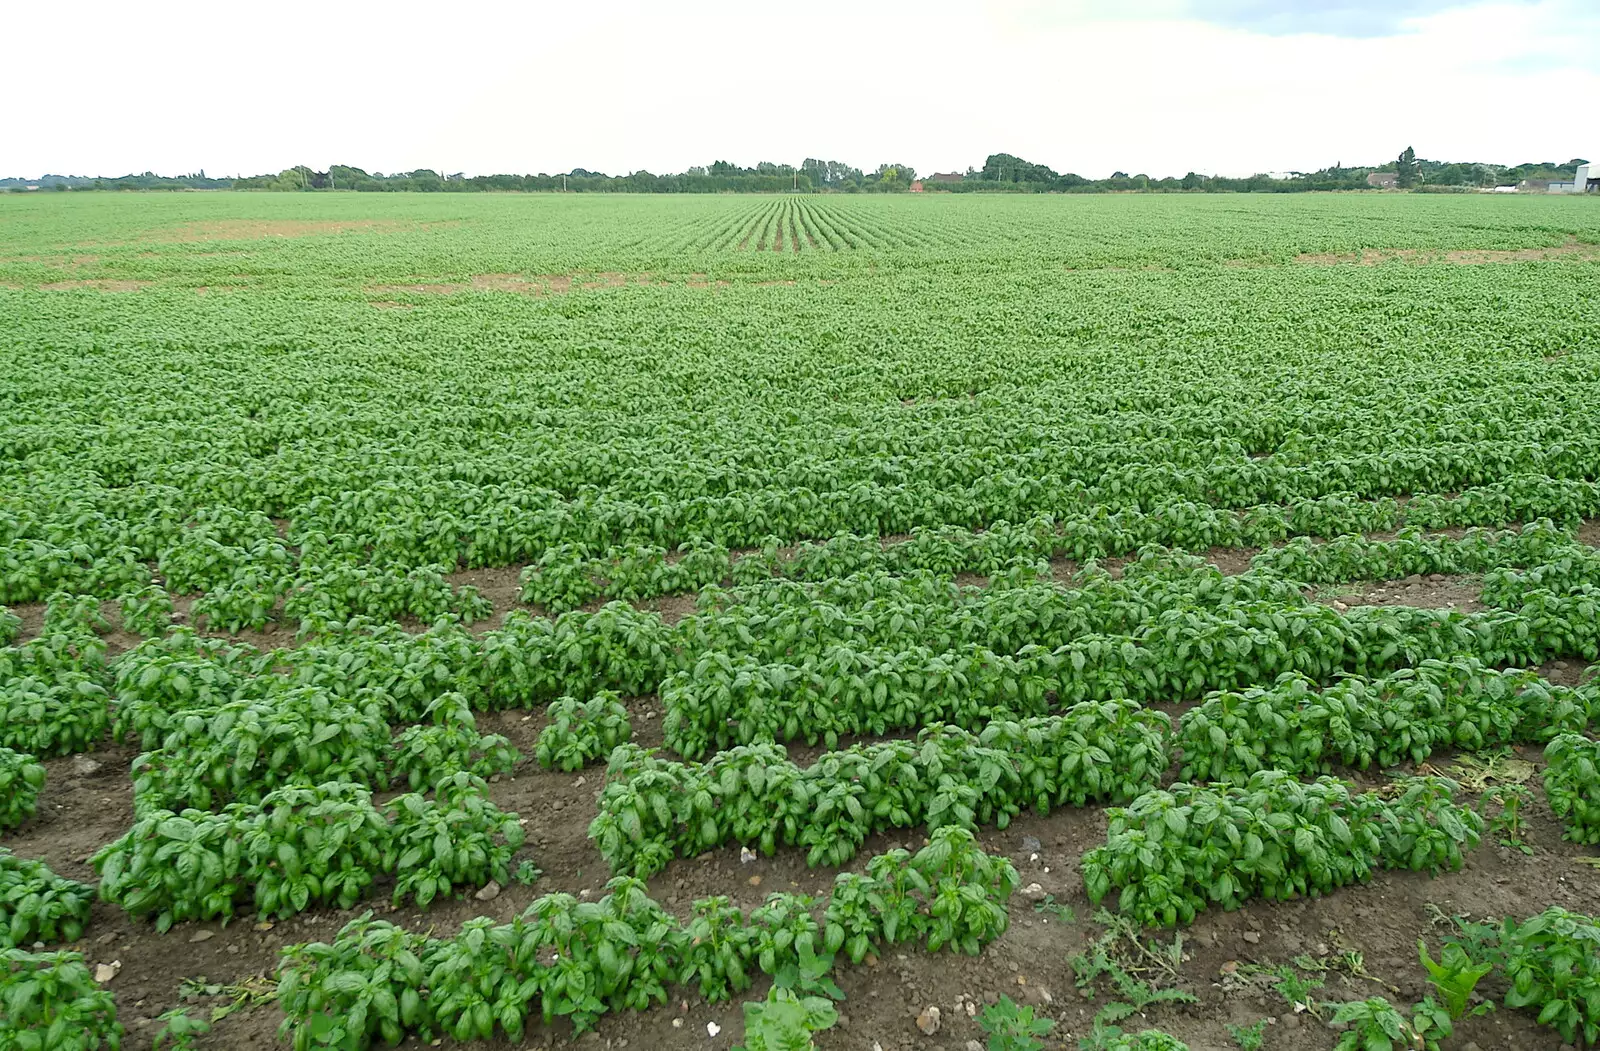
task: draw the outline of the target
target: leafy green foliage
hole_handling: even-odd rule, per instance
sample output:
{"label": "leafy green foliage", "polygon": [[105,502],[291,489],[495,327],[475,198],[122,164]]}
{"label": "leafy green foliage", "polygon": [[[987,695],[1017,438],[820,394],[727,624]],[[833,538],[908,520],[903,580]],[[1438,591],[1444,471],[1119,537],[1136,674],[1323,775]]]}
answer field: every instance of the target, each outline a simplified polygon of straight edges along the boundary
{"label": "leafy green foliage", "polygon": [[164,588],[154,584],[149,585],[124,593],[119,600],[120,623],[123,631],[147,637],[160,637],[171,627],[173,607],[171,596]]}
{"label": "leafy green foliage", "polygon": [[831,1028],[838,1021],[838,1012],[827,999],[816,996],[800,996],[789,989],[774,985],[765,1001],[747,1002],[743,1005],[745,1043],[735,1046],[735,1051],[812,1051],[816,1046],[812,1038],[813,1034]]}
{"label": "leafy green foliage", "polygon": [[388,786],[383,763],[389,752],[389,726],[377,704],[354,704],[315,687],[297,687],[263,699],[230,702],[212,711],[183,712],[172,719],[160,748],[136,757],[133,766],[137,807],[209,809],[230,802],[255,802],[278,786],[340,780],[377,787]]}
{"label": "leafy green foliage", "polygon": [[1553,1027],[1568,1042],[1595,1043],[1600,1037],[1600,925],[1592,918],[1554,906],[1522,923],[1507,920],[1500,939],[1508,988],[1503,1001],[1507,1007],[1522,1007],[1537,1011],[1539,1023]]}
{"label": "leafy green foliage", "polygon": [[[1419,957],[1443,1003],[1447,1015],[1453,1021],[1458,1020],[1468,1013],[1469,1003],[1478,982],[1494,968],[1493,963],[1475,963],[1460,943],[1447,941],[1437,962],[1429,957],[1425,940],[1419,939],[1418,944]],[[1486,1003],[1472,1010],[1473,1015],[1492,1010],[1492,1003]]]}
{"label": "leafy green foliage", "polygon": [[[684,930],[685,940],[682,949],[682,966],[677,977],[678,984],[696,988],[700,996],[712,1004],[751,987],[750,964],[755,953],[756,931],[746,923],[744,915],[724,896],[694,901],[690,920]],[[838,892],[836,888],[832,901],[838,902]]]}
{"label": "leafy green foliage", "polygon": [[1190,1051],[1187,1044],[1162,1031],[1149,1029],[1134,1033],[1126,1033],[1118,1027],[1097,1020],[1090,1034],[1079,1041],[1082,1051]]}
{"label": "leafy green foliage", "polygon": [[20,858],[0,847],[0,949],[29,946],[38,941],[49,943],[77,941],[87,924],[94,890],[86,885],[57,876],[42,861]]}
{"label": "leafy green foliage", "polygon": [[[378,1038],[393,1044],[409,1033],[428,1040],[436,1033],[458,1039],[521,1038],[535,1013],[548,1023],[564,1016],[581,1032],[610,1010],[645,1010],[666,1000],[673,985],[716,1002],[749,988],[758,971],[772,976],[775,993],[768,1003],[810,1004],[813,996],[843,997],[831,976],[836,957],[832,942],[839,902],[830,897],[820,924],[810,897],[775,892],[747,918],[724,897],[695,901],[688,924],[681,925],[632,877],[615,877],[599,901],[584,901],[563,892],[544,895],[505,925],[479,916],[448,940],[426,937],[364,915],[348,924],[331,944],[294,945],[284,949],[279,972],[279,1002],[286,1018],[281,1031],[301,1051],[324,1046],[365,1048]],[[927,852],[907,886],[936,887],[964,877],[972,886],[988,876],[1002,889],[1016,885],[1008,862],[977,853],[967,832],[948,829],[943,849]],[[993,919],[987,909],[952,918],[937,912],[938,896],[921,893],[908,900],[911,929],[931,940],[945,921],[962,924],[949,938],[952,944],[979,937],[974,926]],[[909,867],[907,856],[883,855],[868,862],[874,881]],[[786,1007],[772,1010],[767,1040],[777,1039],[793,1012]],[[892,887],[865,904],[874,910],[894,896]],[[884,920],[867,920],[874,931],[886,928]]]}
{"label": "leafy green foliage", "polygon": [[346,782],[280,788],[266,795],[259,804],[231,804],[220,812],[146,810],[126,835],[101,849],[92,860],[102,877],[98,894],[136,916],[152,916],[159,931],[184,920],[229,919],[241,903],[252,902],[259,915],[288,916],[322,903],[348,908],[362,898],[380,875],[395,877],[394,903],[410,898],[425,909],[433,900],[496,880],[509,883],[511,859],[525,838],[519,822],[487,801],[484,784],[461,772],[437,784],[434,799],[409,793],[395,798],[379,811],[365,788]]}
{"label": "leafy green foliage", "polygon": [[842,999],[843,995],[827,976],[833,967],[833,954],[826,949],[826,939],[813,913],[814,901],[808,896],[782,892],[768,894],[763,904],[752,911],[749,924],[755,932],[754,959],[762,972],[771,976],[775,984],[784,988],[824,992],[836,999]]}
{"label": "leafy green foliage", "polygon": [[631,740],[632,729],[627,710],[614,691],[602,691],[583,703],[572,697],[564,697],[550,705],[547,710],[548,724],[541,732],[536,748],[536,758],[542,767],[572,772],[596,759],[608,755],[617,746]]}
{"label": "leafy green foliage", "polygon": [[1166,766],[1167,716],[1127,702],[1085,702],[1060,715],[991,723],[979,736],[947,724],[926,727],[914,742],[884,742],[823,754],[808,768],[795,767],[777,745],[755,744],[721,751],[708,764],[667,763],[632,745],[614,750],[590,834],[614,870],[648,876],[676,856],[690,856],[730,841],[750,845],[769,855],[780,845],[806,847],[808,864],[844,864],[871,833],[925,823],[931,826],[993,824],[1003,828],[1026,806],[1046,814],[1052,807],[1101,800],[1129,801],[1155,782]]}
{"label": "leafy green foliage", "polygon": [[110,697],[97,676],[71,668],[62,668],[45,678],[25,675],[0,686],[0,747],[9,747],[48,757],[92,749],[104,735],[110,724]]}
{"label": "leafy green foliage", "polygon": [[526,837],[516,815],[504,813],[488,800],[485,783],[464,773],[458,773],[437,783],[433,800],[412,792],[394,799],[386,806],[390,841],[385,860],[397,877],[393,897],[396,906],[409,897],[424,909],[435,899],[492,881],[510,883],[510,861]]}
{"label": "leafy green foliage", "polygon": [[1225,1026],[1240,1051],[1260,1051],[1264,1042],[1267,1019],[1263,1018],[1248,1026],[1243,1026],[1230,1023]]}
{"label": "leafy green foliage", "polygon": [[1300,675],[1283,675],[1270,687],[1214,695],[1182,717],[1177,736],[1185,758],[1180,777],[1243,784],[1256,770],[1273,769],[1305,774],[1327,773],[1336,765],[1364,768],[1425,761],[1436,749],[1475,749],[1540,738],[1553,715],[1550,694],[1535,671],[1498,671],[1471,657],[1448,661],[1428,660],[1387,677],[1370,680],[1349,677],[1319,692],[1312,680]]}
{"label": "leafy green foliage", "polygon": [[157,1020],[163,1024],[152,1041],[152,1051],[192,1051],[194,1038],[210,1033],[211,1024],[204,1019],[193,1017],[183,1007],[164,1012]]}
{"label": "leafy green foliage", "polygon": [[0,1031],[0,1047],[31,1051],[119,1051],[124,1030],[116,1018],[116,1005],[111,993],[98,987],[79,953],[62,952],[37,954],[13,948],[0,948]]}
{"label": "leafy green foliage", "polygon": [[1546,795],[1555,814],[1563,820],[1566,838],[1584,844],[1600,843],[1600,742],[1575,734],[1564,734],[1555,738],[1544,750],[1546,764],[1543,777]]}
{"label": "leafy green foliage", "polygon": [[46,604],[41,631],[43,635],[60,634],[99,635],[110,631],[110,625],[100,611],[99,601],[92,595],[77,595],[62,591],[50,595]]}
{"label": "leafy green foliage", "polygon": [[31,756],[0,746],[0,831],[15,827],[34,814],[38,792],[45,782],[45,768]]}
{"label": "leafy green foliage", "polygon": [[1449,1037],[1454,1030],[1447,1012],[1429,997],[1416,1004],[1409,1019],[1384,997],[1374,997],[1365,1000],[1323,1005],[1336,1008],[1329,1024],[1347,1026],[1335,1046],[1335,1051],[1392,1051],[1396,1049],[1416,1049],[1420,1051],[1439,1051],[1440,1041]]}
{"label": "leafy green foliage", "polygon": [[997,1003],[986,1005],[978,1018],[978,1024],[988,1037],[987,1051],[1042,1051],[1044,1044],[1040,1038],[1048,1035],[1055,1026],[1055,1022],[1049,1019],[1036,1019],[1032,1006],[1019,1006],[1007,996],[1002,995]]}
{"label": "leafy green foliage", "polygon": [[429,788],[441,778],[459,772],[482,778],[511,772],[520,760],[520,753],[501,735],[479,734],[475,720],[462,695],[448,692],[433,701],[424,714],[432,724],[409,726],[396,736],[388,763],[387,781],[404,782],[415,792]]}
{"label": "leafy green foliage", "polygon": [[1462,850],[1478,845],[1483,823],[1477,812],[1450,802],[1453,783],[1437,778],[1410,778],[1397,798],[1387,799],[1377,793],[1352,794],[1345,783],[1327,777],[1306,785],[1279,771],[1260,771],[1243,786],[1174,784],[1169,791],[1151,791],[1126,808],[1112,808],[1107,843],[1084,853],[1081,867],[1091,900],[1098,903],[1114,888],[1121,890],[1119,910],[1143,924],[1187,924],[1209,903],[1232,909],[1254,896],[1283,901],[1366,880],[1376,867],[1434,871],[1460,866]]}
{"label": "leafy green foliage", "polygon": [[[1480,811],[1485,817],[1487,834],[1502,846],[1519,850],[1526,855],[1533,855],[1533,848],[1525,840],[1526,823],[1522,815],[1530,796],[1529,788],[1522,784],[1499,784],[1491,787],[1480,798]],[[1498,810],[1492,813],[1489,808],[1498,806]]]}
{"label": "leafy green foliage", "polygon": [[291,1038],[294,1051],[310,1051],[314,1048],[368,1048],[376,1038],[393,1047],[409,1032],[428,1040],[436,1030],[431,1004],[423,996],[429,970],[423,961],[431,946],[426,938],[386,922],[374,920],[370,911],[346,924],[332,943],[291,945],[282,950],[277,998],[285,1017],[279,1028],[279,1038]]}

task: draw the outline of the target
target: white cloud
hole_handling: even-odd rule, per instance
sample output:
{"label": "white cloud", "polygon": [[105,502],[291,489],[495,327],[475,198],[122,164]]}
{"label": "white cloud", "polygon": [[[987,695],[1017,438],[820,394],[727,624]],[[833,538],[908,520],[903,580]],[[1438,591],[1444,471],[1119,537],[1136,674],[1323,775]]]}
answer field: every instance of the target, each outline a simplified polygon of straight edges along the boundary
{"label": "white cloud", "polygon": [[[998,149],[1092,177],[1118,169],[1160,176],[1192,169],[1233,173],[1380,161],[1410,143],[1423,157],[1511,162],[1588,155],[1578,100],[1600,91],[1600,26],[1580,0],[1442,6],[1437,0],[1411,0],[1398,27],[1363,21],[1374,4],[1343,2],[1360,17],[1335,35],[1290,27],[1262,0],[1154,0],[1135,9],[1105,0],[931,0],[912,6],[762,6],[725,0],[671,6],[624,0],[572,10],[487,0],[469,9],[395,3],[380,10],[331,6],[263,12],[216,7],[138,9],[89,0],[68,20],[38,4],[13,12],[0,51],[7,105],[0,113],[0,174],[166,172],[248,173],[338,162],[387,171],[442,167],[450,171],[674,170],[720,158],[743,163],[821,156],[867,167],[895,159],[927,171],[962,169]],[[1318,12],[1286,0],[1283,11]]]}

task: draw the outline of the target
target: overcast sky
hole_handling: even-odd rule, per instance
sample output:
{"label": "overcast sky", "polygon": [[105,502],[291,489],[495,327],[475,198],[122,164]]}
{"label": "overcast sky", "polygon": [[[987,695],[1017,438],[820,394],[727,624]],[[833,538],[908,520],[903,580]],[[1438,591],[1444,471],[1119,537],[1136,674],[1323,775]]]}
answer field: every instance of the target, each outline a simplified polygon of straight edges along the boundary
{"label": "overcast sky", "polygon": [[980,166],[986,154],[1002,150],[1079,175],[1254,172],[1382,162],[1410,144],[1425,158],[1513,163],[1600,155],[1600,0],[907,0],[903,3],[613,0],[582,4],[489,0],[468,4],[149,5],[83,0],[68,4],[17,4],[0,34],[0,176],[141,172],[247,174],[338,162],[386,172],[426,167],[454,172],[675,171],[714,160],[798,162],[809,155],[869,168],[893,160],[926,172]]}

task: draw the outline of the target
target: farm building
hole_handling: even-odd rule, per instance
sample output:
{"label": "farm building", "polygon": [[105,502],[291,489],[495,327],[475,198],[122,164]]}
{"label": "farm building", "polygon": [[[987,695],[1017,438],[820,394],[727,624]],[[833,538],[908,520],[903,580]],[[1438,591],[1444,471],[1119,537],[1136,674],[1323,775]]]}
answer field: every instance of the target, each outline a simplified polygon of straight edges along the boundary
{"label": "farm building", "polygon": [[964,177],[961,173],[939,173],[935,172],[927,177],[928,181],[936,183],[959,183],[963,181]]}
{"label": "farm building", "polygon": [[910,185],[909,192],[914,193],[920,193],[924,192],[923,180],[915,180]]}
{"label": "farm building", "polygon": [[1550,182],[1548,190],[1553,193],[1579,193],[1600,192],[1600,164],[1588,162],[1577,166],[1573,182]]}
{"label": "farm building", "polygon": [[1394,172],[1372,172],[1367,177],[1367,183],[1369,187],[1388,189],[1396,188],[1398,184],[1398,174]]}
{"label": "farm building", "polygon": [[1518,186],[1515,184],[1496,185],[1493,189],[1493,193],[1514,193],[1518,192]]}

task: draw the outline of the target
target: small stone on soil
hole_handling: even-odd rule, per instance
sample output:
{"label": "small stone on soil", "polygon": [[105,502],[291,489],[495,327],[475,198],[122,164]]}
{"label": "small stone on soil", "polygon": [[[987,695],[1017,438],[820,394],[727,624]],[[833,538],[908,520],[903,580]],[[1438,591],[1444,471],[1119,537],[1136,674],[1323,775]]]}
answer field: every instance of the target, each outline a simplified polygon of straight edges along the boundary
{"label": "small stone on soil", "polygon": [[1247,931],[1243,933],[1243,940],[1250,944],[1258,944],[1261,939],[1260,933],[1255,931]]}
{"label": "small stone on soil", "polygon": [[917,1028],[926,1035],[931,1036],[937,1033],[941,1027],[940,1010],[937,1006],[929,1005],[920,1012],[916,1019]]}
{"label": "small stone on soil", "polygon": [[499,897],[502,892],[502,888],[497,881],[492,880],[475,893],[475,899],[482,902],[492,901]]}
{"label": "small stone on soil", "polygon": [[215,932],[208,929],[201,929],[192,933],[188,939],[189,943],[198,943],[207,941],[215,937]]}

